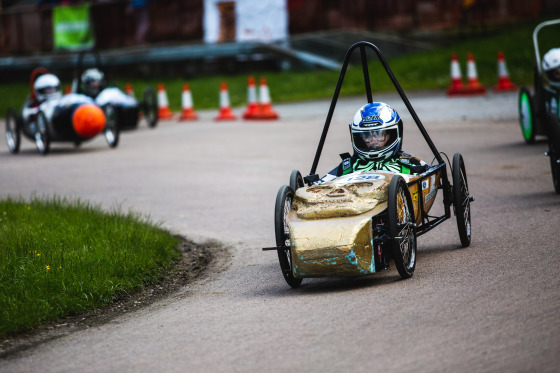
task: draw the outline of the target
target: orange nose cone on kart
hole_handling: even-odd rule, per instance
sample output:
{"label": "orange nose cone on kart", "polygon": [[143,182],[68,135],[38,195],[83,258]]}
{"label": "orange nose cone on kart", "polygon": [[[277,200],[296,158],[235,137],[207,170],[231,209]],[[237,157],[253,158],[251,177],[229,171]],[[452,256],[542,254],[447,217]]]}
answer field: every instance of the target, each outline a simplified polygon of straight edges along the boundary
{"label": "orange nose cone on kart", "polygon": [[73,127],[76,133],[81,137],[86,138],[90,138],[100,133],[104,129],[106,120],[104,113],[98,106],[91,104],[83,104],[76,109],[73,115]]}

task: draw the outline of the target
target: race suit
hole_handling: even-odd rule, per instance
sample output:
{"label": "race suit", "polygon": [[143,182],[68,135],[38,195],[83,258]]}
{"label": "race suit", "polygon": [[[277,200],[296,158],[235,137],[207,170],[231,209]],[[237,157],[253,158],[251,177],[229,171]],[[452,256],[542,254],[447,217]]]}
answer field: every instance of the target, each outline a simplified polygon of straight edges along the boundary
{"label": "race suit", "polygon": [[340,155],[343,161],[336,167],[316,182],[313,184],[322,184],[330,181],[340,176],[354,172],[363,171],[387,171],[405,174],[416,174],[421,173],[429,169],[429,165],[415,157],[400,151],[395,157],[382,161],[374,161],[363,159],[355,154],[351,156],[348,152]]}

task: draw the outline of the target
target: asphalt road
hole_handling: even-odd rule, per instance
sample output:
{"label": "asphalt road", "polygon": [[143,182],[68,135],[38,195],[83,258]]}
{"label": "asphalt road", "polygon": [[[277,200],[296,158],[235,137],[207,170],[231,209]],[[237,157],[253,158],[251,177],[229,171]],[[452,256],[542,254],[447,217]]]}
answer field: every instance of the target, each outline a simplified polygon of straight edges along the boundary
{"label": "asphalt road", "polygon": [[[0,145],[0,196],[53,196],[78,197],[109,208],[132,209],[197,242],[215,238],[230,247],[229,254],[222,254],[217,270],[181,290],[172,297],[98,327],[76,332],[0,361],[0,371],[47,372],[241,371],[260,372],[399,372],[560,371],[560,239],[560,196],[554,193],[544,141],[531,146],[523,144],[517,118],[517,94],[491,94],[482,98],[447,98],[441,93],[415,93],[409,97],[439,150],[451,157],[459,151],[465,159],[470,189],[476,200],[472,205],[472,245],[461,249],[454,217],[420,238],[415,276],[402,282],[393,266],[390,270],[366,277],[305,279],[300,289],[291,289],[283,280],[275,252],[262,252],[260,248],[274,245],[273,217],[275,194],[295,167],[308,174],[330,102],[326,101],[274,106],[283,119],[272,122],[214,122],[215,111],[200,112],[201,120],[191,123],[161,122],[154,131],[141,125],[140,129],[123,134],[118,149],[109,149],[102,137],[76,148],[56,143],[47,157],[38,156],[33,144],[24,138],[20,155],[10,155],[3,140]],[[323,174],[339,162],[338,153],[351,151],[347,125],[364,98],[340,100],[318,169]],[[404,149],[431,162],[432,156],[399,100],[393,95],[384,95],[382,100],[394,105],[405,119]]]}

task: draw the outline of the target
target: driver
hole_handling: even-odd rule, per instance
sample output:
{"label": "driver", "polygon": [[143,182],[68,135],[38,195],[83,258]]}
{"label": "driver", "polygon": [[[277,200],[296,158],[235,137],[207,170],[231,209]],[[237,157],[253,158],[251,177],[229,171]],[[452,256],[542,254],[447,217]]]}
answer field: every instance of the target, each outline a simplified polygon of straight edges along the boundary
{"label": "driver", "polygon": [[83,73],[81,77],[81,83],[83,92],[87,95],[95,99],[97,96],[106,86],[104,75],[101,71],[95,68],[90,68]]}
{"label": "driver", "polygon": [[38,104],[51,99],[61,96],[60,85],[60,81],[56,75],[48,73],[50,74],[44,74],[40,76],[35,80],[34,85],[35,97]]}
{"label": "driver", "polygon": [[415,174],[425,172],[430,167],[425,162],[402,151],[403,122],[397,112],[388,104],[380,102],[373,102],[363,106],[358,110],[349,126],[354,153],[351,157],[348,153],[341,154],[342,162],[314,184],[322,184],[349,173],[361,171],[387,171],[406,174]]}
{"label": "driver", "polygon": [[544,71],[551,85],[556,87],[560,87],[560,48],[553,48],[546,53],[543,58],[542,65]]}

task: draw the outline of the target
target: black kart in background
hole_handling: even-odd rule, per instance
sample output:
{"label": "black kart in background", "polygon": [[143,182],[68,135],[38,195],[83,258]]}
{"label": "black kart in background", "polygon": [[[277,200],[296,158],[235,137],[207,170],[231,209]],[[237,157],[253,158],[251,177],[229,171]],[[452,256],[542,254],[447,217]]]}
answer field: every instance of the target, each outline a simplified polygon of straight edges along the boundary
{"label": "black kart in background", "polygon": [[520,88],[518,104],[520,124],[523,137],[526,143],[530,144],[534,143],[537,136],[543,136],[547,138],[549,148],[546,154],[549,158],[554,188],[556,193],[560,195],[560,135],[559,106],[560,90],[548,83],[542,67],[542,56],[539,47],[539,33],[544,29],[554,27],[555,31],[560,33],[560,19],[540,23],[535,29],[533,33],[534,61],[534,82],[533,93],[526,87]]}

